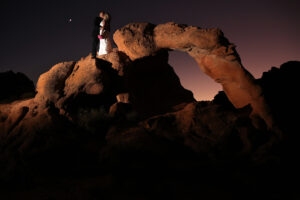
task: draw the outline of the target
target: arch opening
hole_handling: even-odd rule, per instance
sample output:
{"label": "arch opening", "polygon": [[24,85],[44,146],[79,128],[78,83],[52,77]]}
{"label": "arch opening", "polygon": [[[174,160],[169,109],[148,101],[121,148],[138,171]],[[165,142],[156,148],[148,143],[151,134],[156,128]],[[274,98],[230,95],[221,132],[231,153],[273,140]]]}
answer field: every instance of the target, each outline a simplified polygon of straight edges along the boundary
{"label": "arch opening", "polygon": [[222,90],[222,86],[209,77],[199,69],[198,65],[192,57],[185,52],[179,51],[169,51],[169,63],[174,69],[179,78],[181,83],[183,87],[193,92],[194,98],[198,101],[208,101],[212,100],[218,92]]}

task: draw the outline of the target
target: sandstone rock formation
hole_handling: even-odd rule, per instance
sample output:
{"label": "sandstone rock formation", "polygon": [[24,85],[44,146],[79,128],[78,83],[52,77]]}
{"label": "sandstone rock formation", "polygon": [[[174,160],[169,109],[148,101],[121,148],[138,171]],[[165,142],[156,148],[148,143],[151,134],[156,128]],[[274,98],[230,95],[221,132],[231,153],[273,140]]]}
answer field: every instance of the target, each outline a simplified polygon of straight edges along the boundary
{"label": "sandstone rock formation", "polygon": [[[119,102],[122,95],[122,103],[132,104],[124,107],[132,107],[132,112],[137,113],[140,118],[148,117],[160,113],[178,110],[178,105],[195,101],[191,92],[186,90],[182,87],[178,78],[171,66],[168,65],[168,53],[164,51],[150,57],[131,62],[127,56],[114,49],[111,53],[107,55],[102,59],[94,59],[89,55],[80,59],[79,61],[62,62],[55,65],[48,71],[40,75],[38,80],[36,89],[37,93],[34,98],[31,98],[26,101],[17,101],[12,104],[6,105],[1,105],[0,115],[1,114],[0,128],[2,135],[15,135],[22,131],[30,133],[37,132],[35,124],[42,127],[55,126],[55,119],[63,116],[74,122],[82,123],[86,123],[84,116],[88,117],[88,113],[90,112],[100,116],[104,115],[108,115],[109,112],[111,105],[117,108],[121,107],[113,104]],[[47,121],[38,121],[39,118],[45,119]]]}
{"label": "sandstone rock formation", "polygon": [[119,29],[114,33],[113,37],[120,51],[124,52],[129,56],[132,61],[152,54],[161,49],[169,49],[187,52],[198,64],[202,71],[222,85],[224,91],[229,99],[236,108],[240,108],[249,104],[253,107],[252,115],[257,115],[264,119],[269,128],[272,128],[274,124],[272,116],[269,112],[268,106],[265,102],[261,88],[255,81],[253,77],[243,66],[234,45],[227,40],[221,30],[216,28],[208,29],[202,29],[202,28],[169,22],[170,23],[156,25],[149,23],[131,23]]}
{"label": "sandstone rock formation", "polygon": [[[292,69],[285,64],[280,70],[275,68],[263,75],[262,79],[256,80],[243,68],[233,45],[229,43],[219,29],[203,29],[170,23],[155,26],[148,23],[132,23],[116,31],[114,38],[118,46],[110,53],[100,58],[92,59],[91,54],[79,60],[59,63],[39,77],[35,96],[25,100],[20,99],[9,103],[0,104],[0,199],[99,199],[154,199],[158,197],[177,199],[255,199],[259,197],[267,199],[272,195],[292,199],[299,196],[298,188],[288,177],[300,178],[299,167],[295,159],[300,151],[297,147],[299,138],[288,126],[294,123],[293,128],[297,127],[296,119],[285,110],[296,110],[298,101],[294,96],[290,96],[295,105],[281,105],[282,100],[287,104],[291,102],[282,95],[289,88],[295,92],[299,63],[292,63]],[[187,51],[196,60],[203,71],[222,84],[225,92],[220,92],[213,101],[196,101],[191,92],[182,87],[179,79],[173,69],[168,63],[168,53],[170,49]],[[273,122],[272,114],[276,116],[286,115],[276,120],[287,119],[281,125],[287,136],[273,144],[274,132],[265,126],[256,126],[251,118],[251,113],[260,115],[271,127]],[[283,73],[285,85],[277,82]],[[266,102],[273,110],[269,111]],[[278,101],[270,102],[275,97]]]}

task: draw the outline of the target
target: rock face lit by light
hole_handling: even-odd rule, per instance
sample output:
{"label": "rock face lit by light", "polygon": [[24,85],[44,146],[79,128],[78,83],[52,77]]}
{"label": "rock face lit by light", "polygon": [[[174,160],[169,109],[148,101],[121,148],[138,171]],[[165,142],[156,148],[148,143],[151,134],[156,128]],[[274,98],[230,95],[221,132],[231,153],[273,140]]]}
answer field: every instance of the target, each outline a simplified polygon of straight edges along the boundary
{"label": "rock face lit by light", "polygon": [[254,77],[242,66],[240,58],[235,49],[235,45],[229,42],[220,29],[216,28],[205,29],[198,27],[181,24],[177,24],[173,22],[157,25],[149,23],[131,23],[117,30],[113,36],[114,40],[118,47],[119,51],[125,52],[129,56],[131,60],[134,60],[149,56],[162,49],[171,49],[186,52],[195,60],[202,71],[218,83],[220,83],[224,91],[231,102],[236,108],[241,108],[249,104],[253,107],[252,117],[259,116],[267,123],[268,127],[273,127],[273,120],[268,107],[262,94],[262,91],[259,85],[255,83]]}

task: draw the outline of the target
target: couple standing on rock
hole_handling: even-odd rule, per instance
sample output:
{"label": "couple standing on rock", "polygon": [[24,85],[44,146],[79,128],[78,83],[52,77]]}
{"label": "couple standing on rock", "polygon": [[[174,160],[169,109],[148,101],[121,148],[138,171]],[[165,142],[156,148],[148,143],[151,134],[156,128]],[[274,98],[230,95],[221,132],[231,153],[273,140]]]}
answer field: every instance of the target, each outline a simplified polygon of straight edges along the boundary
{"label": "couple standing on rock", "polygon": [[111,17],[109,13],[104,11],[100,11],[99,15],[100,16],[95,18],[94,25],[95,25],[93,33],[93,44],[92,55],[95,59],[97,53],[97,57],[98,56],[104,55],[112,51],[112,45],[110,37],[110,25]]}

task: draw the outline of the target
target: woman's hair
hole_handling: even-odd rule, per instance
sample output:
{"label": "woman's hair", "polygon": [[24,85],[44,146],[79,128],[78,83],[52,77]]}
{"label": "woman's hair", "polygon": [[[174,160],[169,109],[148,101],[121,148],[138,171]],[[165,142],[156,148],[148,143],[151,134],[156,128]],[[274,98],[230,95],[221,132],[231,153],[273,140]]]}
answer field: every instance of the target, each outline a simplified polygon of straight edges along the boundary
{"label": "woman's hair", "polygon": [[103,12],[104,14],[103,15],[105,20],[109,22],[110,22],[111,18],[111,15],[107,12]]}

